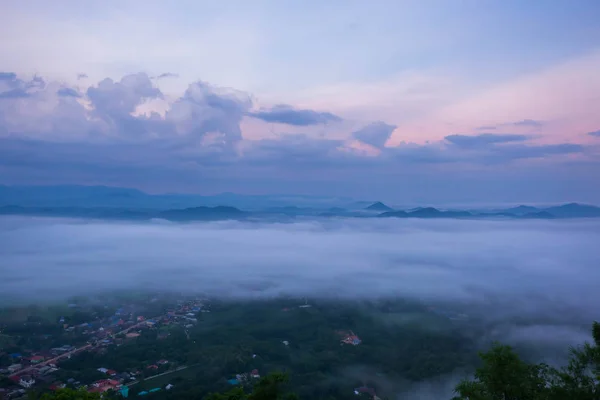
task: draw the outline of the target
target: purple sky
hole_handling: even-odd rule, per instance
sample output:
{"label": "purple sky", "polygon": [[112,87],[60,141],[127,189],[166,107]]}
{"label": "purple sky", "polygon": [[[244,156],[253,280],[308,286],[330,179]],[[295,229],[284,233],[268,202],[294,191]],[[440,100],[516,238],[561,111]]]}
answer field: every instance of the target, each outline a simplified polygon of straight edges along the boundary
{"label": "purple sky", "polygon": [[135,187],[152,192],[178,191],[207,194],[225,191],[256,194],[283,193],[355,196],[402,202],[448,203],[549,202],[578,201],[600,204],[600,31],[597,21],[600,7],[596,1],[526,3],[518,1],[382,1],[372,5],[356,1],[302,2],[302,7],[275,1],[182,2],[172,5],[157,1],[107,1],[89,8],[70,0],[53,3],[27,0],[1,5],[0,22],[0,106],[0,184],[99,184]]}

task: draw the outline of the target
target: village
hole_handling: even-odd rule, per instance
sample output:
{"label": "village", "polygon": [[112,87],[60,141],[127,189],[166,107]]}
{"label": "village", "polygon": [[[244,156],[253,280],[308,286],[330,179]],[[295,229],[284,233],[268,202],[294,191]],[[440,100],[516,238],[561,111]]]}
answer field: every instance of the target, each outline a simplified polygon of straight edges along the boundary
{"label": "village", "polygon": [[[82,382],[72,378],[61,381],[55,379],[56,372],[60,370],[61,363],[83,352],[100,353],[108,352],[111,346],[120,346],[139,337],[144,331],[162,328],[180,327],[186,332],[197,323],[197,314],[211,312],[201,299],[180,302],[162,315],[148,317],[135,312],[136,306],[132,304],[117,308],[112,316],[74,325],[69,324],[64,316],[57,321],[62,327],[64,333],[79,339],[86,337],[85,343],[66,344],[43,351],[32,352],[25,350],[3,355],[11,361],[10,365],[0,365],[0,376],[4,376],[4,384],[0,389],[0,398],[14,399],[24,396],[27,390],[40,386],[52,390],[68,387],[95,392],[117,391],[125,398],[129,396],[129,388],[135,385],[142,376],[146,379],[180,370],[186,366],[172,365],[169,360],[161,359],[139,370],[127,371],[119,371],[103,366],[98,366],[97,371],[106,377],[90,382]],[[150,391],[171,390],[173,385],[166,384],[163,388],[154,388]],[[159,340],[169,335],[168,330],[163,330],[157,336]],[[81,307],[75,304],[69,304],[70,309],[80,309]],[[149,393],[143,391],[137,394],[142,395]]]}
{"label": "village", "polygon": [[[69,315],[60,315],[52,326],[56,327],[55,334],[31,335],[48,343],[61,343],[50,347],[33,350],[31,345],[12,346],[10,352],[0,348],[0,399],[23,399],[31,391],[54,391],[64,388],[84,390],[93,393],[106,393],[124,398],[141,397],[178,389],[182,384],[181,377],[189,370],[188,376],[205,364],[197,357],[186,358],[187,353],[198,351],[197,336],[210,321],[240,311],[237,307],[221,309],[215,314],[209,299],[198,297],[173,300],[153,298],[140,302],[126,302],[122,304],[112,304],[101,307],[74,303],[68,304]],[[271,342],[268,350],[262,350],[263,354],[252,353],[242,357],[240,367],[221,378],[229,387],[240,386],[249,388],[261,378],[261,372],[272,370],[268,361],[271,356],[288,357],[306,344],[294,338],[295,332],[290,329],[290,335]],[[321,318],[322,309],[316,310],[304,299],[294,305],[284,304],[278,309],[271,309],[273,319],[281,318],[298,323],[298,318],[315,317]],[[127,364],[93,360],[111,360],[110,355],[132,346],[150,346],[156,355],[155,359],[136,356],[127,358]],[[353,329],[333,329],[331,339],[336,339],[341,347],[357,348],[363,346],[363,341]],[[363,380],[361,385],[347,389],[357,397],[378,399],[374,387]],[[184,353],[162,352],[163,344],[170,343],[173,334],[178,338],[174,341]],[[427,311],[430,315],[441,316],[448,320],[458,320],[453,316],[431,307]],[[39,330],[35,322],[28,322],[32,332]],[[90,318],[83,322],[74,317],[79,314]],[[6,327],[0,334],[8,337]]]}

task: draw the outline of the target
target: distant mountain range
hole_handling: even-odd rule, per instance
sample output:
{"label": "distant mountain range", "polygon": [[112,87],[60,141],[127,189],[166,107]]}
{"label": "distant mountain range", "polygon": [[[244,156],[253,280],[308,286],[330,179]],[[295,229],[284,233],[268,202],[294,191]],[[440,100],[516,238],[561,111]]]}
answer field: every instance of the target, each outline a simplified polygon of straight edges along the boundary
{"label": "distant mountain range", "polygon": [[385,212],[392,211],[394,210],[390,207],[381,202],[376,202],[372,204],[365,208],[365,210],[374,211]]}
{"label": "distant mountain range", "polygon": [[136,189],[104,186],[63,185],[55,186],[12,186],[0,185],[0,206],[11,205],[17,205],[27,207],[84,207],[88,208],[103,207],[158,209],[164,210],[190,208],[201,206],[209,207],[228,206],[250,210],[287,206],[327,208],[332,207],[348,207],[356,200],[345,197],[310,196],[296,195],[243,195],[231,193],[224,193],[206,196],[191,194],[150,194]]}
{"label": "distant mountain range", "polygon": [[421,207],[409,209],[394,208],[379,201],[373,202],[358,201],[348,198],[279,195],[250,196],[227,193],[211,196],[176,194],[151,195],[135,189],[99,186],[0,186],[0,215],[23,215],[126,220],[148,220],[156,218],[174,221],[204,221],[233,219],[240,220],[261,220],[272,221],[293,220],[299,218],[335,218],[339,217],[356,218],[451,218],[474,219],[489,218],[532,219],[592,218],[600,217],[600,208],[595,206],[573,203],[550,207],[536,207],[524,205],[502,209],[472,210],[442,209],[430,207]]}
{"label": "distant mountain range", "polygon": [[[578,218],[600,218],[600,207],[573,203],[545,208],[539,208],[528,206],[522,206],[498,210],[487,211],[443,210],[431,207],[418,208],[409,210],[394,210],[379,201],[370,206],[359,210],[352,210],[339,207],[335,207],[324,209],[304,207],[277,207],[261,210],[245,211],[235,207],[228,206],[176,208],[164,210],[137,208],[99,207],[27,207],[11,205],[0,206],[0,215],[13,215],[84,218],[111,220],[141,220],[161,219],[179,222],[196,221],[239,220],[272,221],[293,220],[297,218],[334,218],[338,217],[353,218],[410,218],[433,219],[445,218],[464,219],[555,219]],[[393,211],[378,212],[378,209],[389,209]]]}

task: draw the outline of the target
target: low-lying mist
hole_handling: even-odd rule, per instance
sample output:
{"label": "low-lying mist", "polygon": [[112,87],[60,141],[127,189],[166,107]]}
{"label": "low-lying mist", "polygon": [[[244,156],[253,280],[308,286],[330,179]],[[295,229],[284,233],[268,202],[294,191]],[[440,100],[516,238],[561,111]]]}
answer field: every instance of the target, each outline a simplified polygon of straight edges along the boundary
{"label": "low-lying mist", "polygon": [[599,313],[596,305],[600,303],[600,220],[542,221],[393,220],[325,219],[285,224],[226,222],[179,224],[156,221],[145,223],[127,223],[37,218],[3,217],[0,221],[0,291],[2,298],[30,301],[81,293],[87,294],[115,289],[154,289],[185,292],[202,292],[223,297],[252,298],[284,295],[346,298],[355,300],[397,296],[444,304],[462,304],[489,321],[530,321],[529,327],[507,330],[497,327],[489,335],[519,343],[536,334],[542,347],[546,340],[568,343],[581,342],[588,334],[581,326],[588,326]]}

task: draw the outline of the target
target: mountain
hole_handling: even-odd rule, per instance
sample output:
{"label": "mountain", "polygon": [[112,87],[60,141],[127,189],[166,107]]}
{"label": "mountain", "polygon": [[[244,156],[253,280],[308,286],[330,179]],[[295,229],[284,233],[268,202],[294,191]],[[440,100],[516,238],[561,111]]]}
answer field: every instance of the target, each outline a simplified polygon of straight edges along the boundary
{"label": "mountain", "polygon": [[571,203],[547,208],[546,207],[543,211],[547,212],[558,218],[579,218],[596,217],[600,217],[600,207],[575,203]]}
{"label": "mountain", "polygon": [[34,207],[4,206],[0,208],[0,215],[15,215],[49,217],[84,218],[111,220],[149,220],[153,218],[160,218],[175,221],[195,221],[199,220],[206,221],[234,219],[244,219],[249,214],[236,208],[224,206],[210,207],[198,207],[182,209],[175,209],[159,211],[148,209],[94,208],[72,207]]}
{"label": "mountain", "polygon": [[431,207],[426,207],[424,208],[418,208],[408,212],[404,211],[397,211],[385,212],[377,216],[380,217],[385,217],[408,218],[462,218],[473,217],[474,215],[467,211],[441,211],[435,208]]}
{"label": "mountain", "polygon": [[389,212],[385,212],[378,215],[378,217],[384,217],[382,218],[390,217],[403,218],[407,218],[409,215],[410,214],[405,211],[387,211]]}
{"label": "mountain", "polygon": [[213,220],[236,219],[241,219],[247,216],[247,213],[240,210],[234,207],[225,206],[209,207],[200,206],[202,207],[197,207],[182,209],[176,209],[168,210],[158,213],[156,217],[174,221],[194,221],[201,220],[206,221]]}
{"label": "mountain", "polygon": [[519,206],[501,210],[499,212],[503,213],[507,213],[517,215],[523,215],[531,213],[535,213],[541,211],[537,208],[532,206],[520,205]]}
{"label": "mountain", "polygon": [[242,209],[253,210],[275,207],[298,206],[325,209],[331,207],[344,207],[352,203],[353,199],[341,197],[291,195],[248,195],[229,193],[206,195],[168,193],[164,194],[151,194],[135,189],[118,187],[74,185],[31,186],[12,186],[0,185],[0,206],[15,205],[27,207],[112,207],[123,208],[171,209],[192,208],[198,206],[212,207],[225,205]]}
{"label": "mountain", "polygon": [[527,219],[552,219],[557,218],[552,214],[546,211],[539,211],[537,212],[532,212],[517,216],[520,218]]}
{"label": "mountain", "polygon": [[426,208],[421,208],[416,210],[409,213],[409,217],[426,218],[433,218],[442,216],[442,212],[439,210],[435,208],[431,207],[424,207]]}
{"label": "mountain", "polygon": [[392,211],[394,210],[390,207],[381,202],[376,202],[372,204],[365,208],[365,210],[374,211],[385,212]]}

